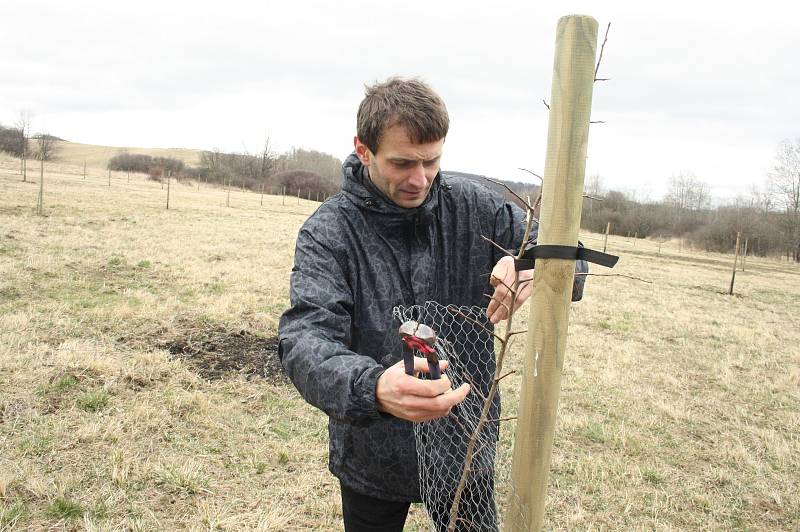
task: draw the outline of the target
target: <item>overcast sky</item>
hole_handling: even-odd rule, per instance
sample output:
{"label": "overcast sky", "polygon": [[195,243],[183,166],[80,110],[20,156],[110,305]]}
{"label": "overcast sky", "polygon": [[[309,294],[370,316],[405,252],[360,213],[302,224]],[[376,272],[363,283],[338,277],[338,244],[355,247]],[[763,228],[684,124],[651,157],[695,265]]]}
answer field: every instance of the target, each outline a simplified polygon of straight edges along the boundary
{"label": "overcast sky", "polygon": [[746,194],[753,185],[762,185],[780,140],[800,137],[800,29],[800,1],[714,2],[484,1],[269,1],[235,2],[4,0],[0,1],[0,45],[4,55],[0,72],[0,123],[10,125],[24,109],[32,113],[34,126],[75,142],[120,146],[218,148],[228,151],[257,150],[267,134],[281,151],[294,146],[325,151],[343,159],[352,149],[356,110],[365,84],[394,75],[421,76],[445,98],[452,119],[442,167],[524,181],[520,166],[543,172],[548,114],[540,100],[549,99],[556,23],[560,16],[575,13],[593,15],[600,24],[600,41],[608,21],[612,24],[599,76],[613,78],[594,87],[593,119],[608,122],[591,126],[587,174],[601,174],[606,187],[636,192],[639,198],[660,198],[671,176],[689,171],[708,183],[717,198]]}

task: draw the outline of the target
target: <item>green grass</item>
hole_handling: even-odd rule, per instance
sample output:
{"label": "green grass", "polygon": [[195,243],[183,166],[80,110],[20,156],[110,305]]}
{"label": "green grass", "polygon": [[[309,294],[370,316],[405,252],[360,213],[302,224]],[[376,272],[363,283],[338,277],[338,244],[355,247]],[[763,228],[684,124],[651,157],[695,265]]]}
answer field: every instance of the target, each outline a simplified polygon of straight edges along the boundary
{"label": "green grass", "polygon": [[0,500],[0,532],[10,531],[15,529],[16,525],[24,516],[26,512],[24,504],[20,502],[14,502],[9,504],[2,500]]}
{"label": "green grass", "polygon": [[104,409],[108,404],[111,397],[109,393],[103,390],[98,390],[85,393],[80,396],[76,399],[76,405],[82,410],[89,412],[97,412]]}
{"label": "green grass", "polygon": [[81,504],[72,500],[59,497],[50,502],[45,513],[50,517],[56,519],[71,520],[81,518],[85,511]]}

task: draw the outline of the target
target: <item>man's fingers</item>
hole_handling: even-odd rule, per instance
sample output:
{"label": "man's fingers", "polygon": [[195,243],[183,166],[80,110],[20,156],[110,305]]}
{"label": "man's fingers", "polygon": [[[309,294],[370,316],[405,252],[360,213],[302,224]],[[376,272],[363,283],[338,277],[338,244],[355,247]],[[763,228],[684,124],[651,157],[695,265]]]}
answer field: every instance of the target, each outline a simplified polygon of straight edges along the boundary
{"label": "man's fingers", "polygon": [[430,379],[419,379],[414,377],[404,380],[401,385],[403,393],[407,395],[429,398],[436,397],[451,390],[452,386],[450,380],[445,374],[439,379],[434,380]]}
{"label": "man's fingers", "polygon": [[457,389],[445,394],[442,394],[432,398],[413,396],[408,397],[404,406],[408,413],[407,419],[414,421],[426,421],[439,418],[447,415],[454,406],[462,402],[466,397],[470,390],[470,385],[465,383]]}
{"label": "man's fingers", "polygon": [[[427,359],[422,357],[418,357],[414,356],[414,369],[416,373],[423,372],[428,373],[430,370],[428,364]],[[448,363],[445,361],[439,361],[440,367],[442,371],[447,367]]]}

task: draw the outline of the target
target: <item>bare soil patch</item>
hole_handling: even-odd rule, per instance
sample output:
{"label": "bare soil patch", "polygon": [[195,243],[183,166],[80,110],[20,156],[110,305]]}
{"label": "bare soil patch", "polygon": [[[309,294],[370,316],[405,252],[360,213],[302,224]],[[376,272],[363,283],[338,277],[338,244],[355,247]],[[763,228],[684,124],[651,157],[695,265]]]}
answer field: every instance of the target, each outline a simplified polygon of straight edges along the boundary
{"label": "bare soil patch", "polygon": [[[218,380],[233,374],[242,375],[249,380],[253,378],[262,378],[274,385],[285,385],[290,383],[278,357],[278,337],[261,335],[241,328],[230,328],[222,324],[204,321],[193,322],[187,321],[180,321],[173,330],[166,331],[162,329],[149,335],[149,338],[132,342],[139,345],[143,343],[155,347],[168,350],[174,357],[183,360],[195,373],[208,380]],[[124,343],[130,343],[127,338],[118,338]]]}

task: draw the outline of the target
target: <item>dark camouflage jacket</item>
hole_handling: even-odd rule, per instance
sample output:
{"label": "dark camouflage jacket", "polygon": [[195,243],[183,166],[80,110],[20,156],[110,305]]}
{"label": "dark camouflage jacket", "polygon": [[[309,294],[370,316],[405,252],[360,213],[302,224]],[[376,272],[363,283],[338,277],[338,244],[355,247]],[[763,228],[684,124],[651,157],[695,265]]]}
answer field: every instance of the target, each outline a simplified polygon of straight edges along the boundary
{"label": "dark camouflage jacket", "polygon": [[[303,225],[298,236],[290,290],[291,308],[281,317],[279,353],[284,367],[303,398],[329,415],[330,469],[348,488],[385,500],[420,501],[414,437],[412,423],[378,412],[375,397],[376,381],[386,368],[402,359],[402,349],[392,314],[393,306],[421,304],[429,300],[461,306],[485,306],[490,288],[487,275],[503,254],[480,237],[485,235],[507,249],[519,248],[524,231],[524,211],[471,180],[439,173],[424,204],[414,209],[400,208],[385,197],[363,174],[360,161],[352,154],[344,163],[343,191],[329,198]],[[585,276],[575,280],[573,300],[580,299]]]}

